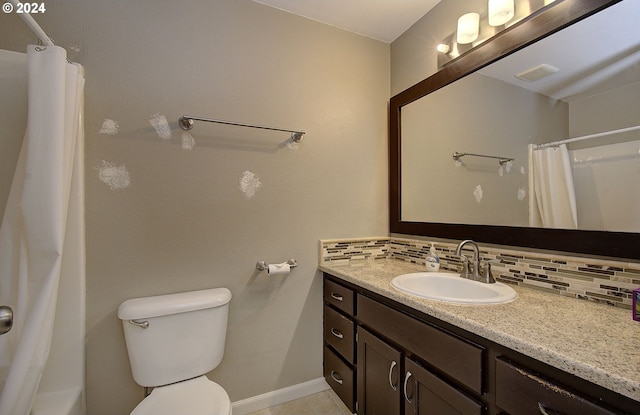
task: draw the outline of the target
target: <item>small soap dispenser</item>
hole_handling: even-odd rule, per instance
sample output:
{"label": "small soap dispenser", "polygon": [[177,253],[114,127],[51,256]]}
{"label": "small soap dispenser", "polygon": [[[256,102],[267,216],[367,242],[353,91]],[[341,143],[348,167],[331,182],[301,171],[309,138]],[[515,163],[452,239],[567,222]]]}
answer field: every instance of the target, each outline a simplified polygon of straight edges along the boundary
{"label": "small soap dispenser", "polygon": [[432,272],[436,272],[439,270],[440,264],[440,259],[437,253],[433,243],[432,242],[429,253],[426,258],[426,265],[427,271]]}

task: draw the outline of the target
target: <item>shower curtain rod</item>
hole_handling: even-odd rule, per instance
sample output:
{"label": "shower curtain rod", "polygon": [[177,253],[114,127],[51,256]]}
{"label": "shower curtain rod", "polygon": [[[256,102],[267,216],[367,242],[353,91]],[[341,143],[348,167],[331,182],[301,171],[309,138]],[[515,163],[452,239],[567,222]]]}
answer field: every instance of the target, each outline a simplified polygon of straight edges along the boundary
{"label": "shower curtain rod", "polygon": [[541,149],[549,147],[556,147],[560,145],[575,142],[586,140],[588,139],[601,137],[611,135],[627,132],[638,130],[640,129],[640,125],[631,127],[599,133],[577,137],[554,142],[534,145],[534,149]]}
{"label": "shower curtain rod", "polygon": [[264,126],[241,123],[219,120],[188,115],[184,115],[178,119],[180,127],[184,130],[189,130],[193,128],[194,121],[201,121],[236,126],[260,129],[275,131],[287,132],[291,133],[291,139],[296,142],[300,142],[305,134],[305,131],[294,130],[290,129],[284,129]]}
{"label": "shower curtain rod", "polygon": [[[52,40],[29,13],[16,13],[24,22],[37,36],[44,46],[54,46],[54,42]],[[16,10],[19,7],[18,4],[21,3],[19,0],[9,0],[13,5]]]}

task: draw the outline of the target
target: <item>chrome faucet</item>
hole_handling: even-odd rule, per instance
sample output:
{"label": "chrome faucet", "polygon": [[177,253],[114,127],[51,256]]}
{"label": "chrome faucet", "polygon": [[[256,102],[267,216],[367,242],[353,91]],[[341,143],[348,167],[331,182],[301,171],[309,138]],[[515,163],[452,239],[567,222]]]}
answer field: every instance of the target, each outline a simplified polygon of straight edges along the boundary
{"label": "chrome faucet", "polygon": [[[480,263],[480,255],[478,245],[472,240],[464,240],[456,247],[455,255],[460,257],[462,261],[462,269],[460,275],[463,278],[469,279],[485,283],[495,283],[495,280],[492,275],[491,270],[491,263],[487,261],[483,270],[482,269]],[[466,245],[470,245],[473,252],[472,265],[466,256],[462,254],[462,250]]]}

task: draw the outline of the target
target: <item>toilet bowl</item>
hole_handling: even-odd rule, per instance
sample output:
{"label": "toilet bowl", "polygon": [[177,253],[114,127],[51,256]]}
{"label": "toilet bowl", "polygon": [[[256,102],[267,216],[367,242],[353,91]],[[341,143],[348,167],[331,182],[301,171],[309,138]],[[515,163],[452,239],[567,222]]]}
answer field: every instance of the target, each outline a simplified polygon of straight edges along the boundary
{"label": "toilet bowl", "polygon": [[140,385],[154,388],[151,393],[136,406],[131,415],[231,415],[231,405],[229,396],[221,386],[207,378],[205,374],[216,368],[222,359],[226,337],[228,310],[231,294],[227,288],[212,289],[149,297],[131,299],[122,303],[118,310],[118,316],[122,321],[130,364],[134,380]]}
{"label": "toilet bowl", "polygon": [[192,415],[231,415],[231,403],[227,393],[221,386],[204,376],[200,376],[194,379],[156,388],[135,408],[131,415],[181,415],[185,414]]}

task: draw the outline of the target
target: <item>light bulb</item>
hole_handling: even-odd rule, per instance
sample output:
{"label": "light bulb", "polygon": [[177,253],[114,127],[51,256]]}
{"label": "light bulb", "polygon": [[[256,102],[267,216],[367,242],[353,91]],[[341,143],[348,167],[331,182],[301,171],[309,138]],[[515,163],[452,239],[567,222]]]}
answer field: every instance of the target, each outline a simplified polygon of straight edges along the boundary
{"label": "light bulb", "polygon": [[499,26],[503,25],[509,21],[514,17],[514,0],[489,0],[488,5],[488,21],[490,26]]}
{"label": "light bulb", "polygon": [[479,17],[480,17],[478,13],[468,13],[461,16],[458,20],[457,30],[457,34],[456,39],[458,44],[468,44],[472,42],[478,38],[479,32]]}
{"label": "light bulb", "polygon": [[437,45],[437,51],[441,53],[448,53],[450,50],[450,46],[442,43]]}

